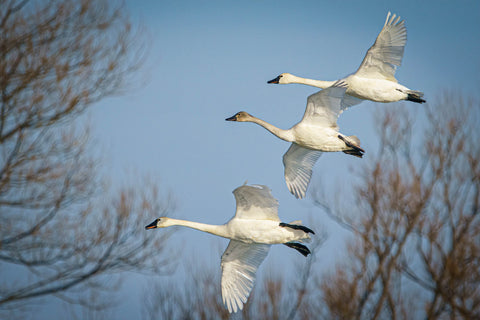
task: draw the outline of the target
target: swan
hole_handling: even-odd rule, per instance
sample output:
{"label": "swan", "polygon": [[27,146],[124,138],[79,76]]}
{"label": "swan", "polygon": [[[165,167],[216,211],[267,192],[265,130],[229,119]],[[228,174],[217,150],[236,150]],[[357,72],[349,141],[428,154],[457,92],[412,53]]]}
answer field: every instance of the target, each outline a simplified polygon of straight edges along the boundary
{"label": "swan", "polygon": [[227,121],[252,122],[263,127],[279,138],[292,144],[283,157],[285,179],[288,189],[295,197],[300,199],[304,197],[312,174],[312,168],[322,152],[334,152],[341,151],[361,158],[365,151],[361,148],[359,139],[355,136],[346,136],[338,132],[337,118],[344,110],[350,106],[344,98],[347,87],[345,81],[339,81],[332,86],[307,97],[307,106],[302,120],[291,128],[287,130],[280,129],[243,111],[237,113],[233,116],[226,119]]}
{"label": "swan", "polygon": [[[388,12],[385,24],[372,47],[367,52],[360,66],[356,72],[344,78],[348,85],[347,95],[351,96],[351,100],[357,104],[364,100],[368,100],[385,103],[406,100],[424,104],[423,93],[419,91],[412,90],[402,85],[400,85],[394,76],[396,69],[401,63],[407,38],[405,22],[395,15]],[[298,83],[318,87],[324,89],[331,86],[336,81],[325,81],[303,78],[287,73],[283,73],[274,79],[268,81],[268,83],[281,84]]]}
{"label": "swan", "polygon": [[222,298],[230,313],[242,309],[253,287],[256,271],[267,255],[271,244],[283,244],[296,250],[305,256],[311,253],[307,247],[297,242],[310,239],[309,233],[315,234],[311,229],[301,225],[300,221],[289,223],[282,223],[278,216],[278,201],[273,197],[269,188],[263,185],[248,185],[244,184],[233,191],[236,201],[236,212],[234,217],[227,223],[223,225],[212,225],[163,217],[157,219],[145,227],[146,229],[163,228],[171,226],[183,226],[206,232],[226,238],[231,239],[221,259],[221,267],[222,271],[221,284]]}

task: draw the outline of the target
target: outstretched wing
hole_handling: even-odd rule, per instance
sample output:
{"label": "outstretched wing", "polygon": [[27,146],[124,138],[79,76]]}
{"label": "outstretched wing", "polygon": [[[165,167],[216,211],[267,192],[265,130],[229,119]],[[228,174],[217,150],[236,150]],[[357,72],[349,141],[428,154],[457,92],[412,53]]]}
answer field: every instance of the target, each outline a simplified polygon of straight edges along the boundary
{"label": "outstretched wing", "polygon": [[345,96],[345,92],[347,88],[346,82],[342,80],[339,80],[330,87],[311,95],[307,99],[307,105],[304,116],[302,120],[303,123],[326,127],[337,127],[336,121],[339,115],[348,107],[352,104],[342,106],[342,102]]}
{"label": "outstretched wing", "polygon": [[271,245],[253,243],[249,244],[234,240],[231,240],[221,259],[222,277],[221,281],[222,297],[224,303],[227,307],[230,313],[242,309],[253,287],[256,276],[256,271],[267,255]]}
{"label": "outstretched wing", "polygon": [[304,148],[293,142],[290,147],[284,155],[283,158],[283,162],[285,169],[285,178],[288,189],[295,197],[301,199],[305,197],[306,191],[310,181],[312,173],[312,168],[322,153],[323,152]]}
{"label": "outstretched wing", "polygon": [[236,218],[245,219],[269,220],[280,221],[278,215],[278,201],[273,197],[269,188],[263,185],[244,185],[237,188],[233,191],[236,201]]}
{"label": "outstretched wing", "polygon": [[396,15],[389,12],[384,26],[377,38],[374,44],[368,51],[362,63],[356,73],[356,75],[369,78],[379,78],[397,82],[394,76],[396,69],[396,67],[401,65],[405,46],[407,38],[407,34],[404,20],[400,21],[400,17],[396,17]]}

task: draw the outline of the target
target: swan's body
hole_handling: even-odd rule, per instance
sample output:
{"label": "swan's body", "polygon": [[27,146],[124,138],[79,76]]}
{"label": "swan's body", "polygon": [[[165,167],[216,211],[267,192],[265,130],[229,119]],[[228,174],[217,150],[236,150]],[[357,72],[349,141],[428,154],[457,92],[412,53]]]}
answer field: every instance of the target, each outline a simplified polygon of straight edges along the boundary
{"label": "swan's body", "polygon": [[284,244],[297,250],[306,257],[310,252],[306,246],[296,242],[309,239],[309,233],[313,233],[312,229],[296,224],[286,224],[279,221],[278,214],[278,201],[272,196],[268,187],[257,185],[250,186],[244,185],[233,191],[237,203],[236,214],[229,222],[223,225],[214,225],[162,217],[147,225],[145,229],[160,228],[172,226],[184,226],[217,235],[231,240],[221,259],[222,275],[221,281],[223,302],[227,305],[229,312],[241,310],[249,295],[254,283],[256,271],[267,255],[271,244]]}
{"label": "swan's body", "polygon": [[285,167],[285,179],[290,192],[298,198],[304,198],[311,176],[313,166],[322,152],[336,152],[341,151],[358,157],[362,157],[364,150],[360,148],[360,141],[354,136],[346,136],[340,133],[336,122],[338,117],[348,106],[349,99],[345,100],[346,83],[337,81],[334,86],[318,92],[308,97],[306,110],[303,119],[291,128],[287,130],[280,129],[243,111],[225,120],[229,121],[252,122],[260,125],[281,139],[293,143],[282,159]]}
{"label": "swan's body", "polygon": [[[422,99],[423,93],[419,91],[415,91],[399,84],[394,76],[397,66],[401,66],[407,35],[404,20],[400,21],[400,17],[396,18],[396,15],[389,12],[383,28],[372,47],[367,52],[362,63],[356,72],[342,79],[349,85],[346,94],[357,100],[355,104],[361,102],[361,100],[370,100],[385,103],[406,100],[421,103],[426,101]],[[304,84],[317,87],[324,89],[330,87],[336,81],[326,81],[316,80],[298,77],[288,73],[283,73],[274,79],[267,82],[270,83],[284,84],[295,83]]]}

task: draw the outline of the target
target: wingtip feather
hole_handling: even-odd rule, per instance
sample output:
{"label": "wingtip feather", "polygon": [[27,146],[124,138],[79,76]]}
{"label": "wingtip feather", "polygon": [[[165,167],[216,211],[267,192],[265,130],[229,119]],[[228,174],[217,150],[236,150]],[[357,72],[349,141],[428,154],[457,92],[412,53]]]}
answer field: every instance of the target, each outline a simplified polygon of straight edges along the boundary
{"label": "wingtip feather", "polygon": [[384,26],[388,25],[388,22],[391,15],[391,14],[390,10],[387,15],[386,20]]}
{"label": "wingtip feather", "polygon": [[397,25],[399,22],[401,18],[399,15],[397,18],[393,23],[395,25]]}

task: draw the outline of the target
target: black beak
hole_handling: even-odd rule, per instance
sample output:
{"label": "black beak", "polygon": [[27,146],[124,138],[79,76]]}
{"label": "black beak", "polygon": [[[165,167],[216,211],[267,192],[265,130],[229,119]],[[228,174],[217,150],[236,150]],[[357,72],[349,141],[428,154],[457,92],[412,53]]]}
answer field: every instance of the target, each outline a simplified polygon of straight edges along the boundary
{"label": "black beak", "polygon": [[235,114],[234,116],[224,119],[227,121],[237,121],[236,116]]}
{"label": "black beak", "polygon": [[152,229],[157,228],[157,222],[156,220],[154,221],[150,224],[146,226],[145,225],[145,229]]}
{"label": "black beak", "polygon": [[277,77],[269,81],[266,82],[270,84],[272,83],[275,84],[278,84],[280,79],[280,76]]}

